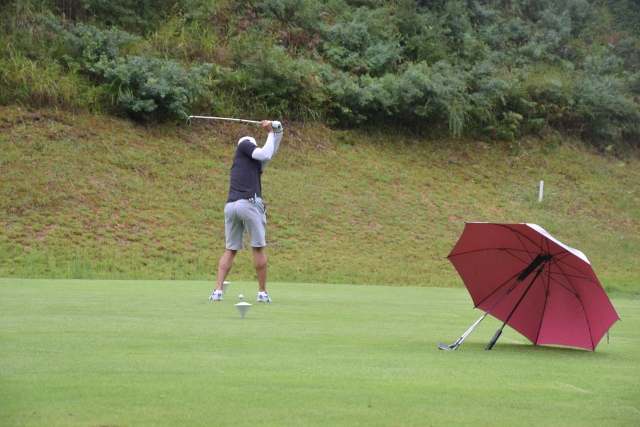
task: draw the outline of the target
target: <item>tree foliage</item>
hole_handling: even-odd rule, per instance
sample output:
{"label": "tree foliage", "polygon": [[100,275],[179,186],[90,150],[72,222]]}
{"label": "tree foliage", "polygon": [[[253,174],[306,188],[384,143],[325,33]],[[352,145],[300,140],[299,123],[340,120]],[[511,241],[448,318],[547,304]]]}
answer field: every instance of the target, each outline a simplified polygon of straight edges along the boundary
{"label": "tree foliage", "polygon": [[[408,125],[414,129],[491,139],[514,139],[530,133],[569,132],[581,135],[584,140],[603,147],[640,146],[640,3],[632,0],[339,0],[265,0],[261,2],[229,0],[172,0],[126,2],[122,0],[18,0],[1,2],[0,83],[3,89],[22,87],[15,95],[0,97],[1,102],[66,104],[61,99],[85,100],[91,109],[103,105],[141,120],[179,119],[191,111],[214,114],[228,112],[305,120],[322,120],[330,124],[348,127],[376,124]],[[19,78],[20,60],[26,68],[49,70],[70,81],[66,90],[84,91],[75,97],[36,97],[27,80]]]}

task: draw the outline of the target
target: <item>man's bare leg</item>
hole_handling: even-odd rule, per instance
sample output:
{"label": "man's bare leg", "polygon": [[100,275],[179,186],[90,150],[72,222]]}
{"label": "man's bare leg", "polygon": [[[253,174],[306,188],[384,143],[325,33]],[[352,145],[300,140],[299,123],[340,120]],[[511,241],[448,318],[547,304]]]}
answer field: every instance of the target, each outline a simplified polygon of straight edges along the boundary
{"label": "man's bare leg", "polygon": [[223,255],[220,260],[218,270],[217,277],[217,281],[215,291],[222,290],[224,280],[225,280],[232,267],[234,258],[235,258],[237,251],[227,249]]}
{"label": "man's bare leg", "polygon": [[266,292],[266,287],[267,269],[268,267],[266,253],[263,247],[253,247],[254,262],[254,266],[256,270],[258,278],[259,288],[259,292]]}

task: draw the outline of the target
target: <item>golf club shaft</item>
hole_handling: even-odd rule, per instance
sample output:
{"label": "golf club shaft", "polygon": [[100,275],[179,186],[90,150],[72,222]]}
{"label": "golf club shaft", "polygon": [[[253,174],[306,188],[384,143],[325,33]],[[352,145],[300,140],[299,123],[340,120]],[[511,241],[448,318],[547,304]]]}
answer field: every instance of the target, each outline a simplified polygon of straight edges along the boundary
{"label": "golf club shaft", "polygon": [[218,117],[206,116],[189,116],[187,121],[190,123],[191,119],[206,119],[213,120],[232,121],[245,123],[260,124],[261,124],[261,121],[257,121],[241,119],[229,118]]}
{"label": "golf club shaft", "polygon": [[457,348],[466,338],[480,323],[489,313],[490,312],[487,312],[476,321],[462,336],[453,344],[450,346]]}

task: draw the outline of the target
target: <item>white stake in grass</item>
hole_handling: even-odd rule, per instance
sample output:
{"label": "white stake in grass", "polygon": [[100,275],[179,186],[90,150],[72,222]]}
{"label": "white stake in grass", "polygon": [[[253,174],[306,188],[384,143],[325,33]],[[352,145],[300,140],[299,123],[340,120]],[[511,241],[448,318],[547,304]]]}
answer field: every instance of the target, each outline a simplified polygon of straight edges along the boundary
{"label": "white stake in grass", "polygon": [[544,181],[540,181],[539,196],[539,202],[542,202],[543,197],[543,193]]}
{"label": "white stake in grass", "polygon": [[235,304],[235,306],[238,310],[242,318],[244,319],[248,312],[250,307],[252,306],[252,304],[244,302],[240,302],[242,303]]}

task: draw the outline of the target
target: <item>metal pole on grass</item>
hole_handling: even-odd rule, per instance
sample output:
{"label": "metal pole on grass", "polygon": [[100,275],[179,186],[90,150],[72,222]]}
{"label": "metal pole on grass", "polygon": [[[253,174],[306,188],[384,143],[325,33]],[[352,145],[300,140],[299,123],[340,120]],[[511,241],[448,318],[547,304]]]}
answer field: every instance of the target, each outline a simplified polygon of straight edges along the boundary
{"label": "metal pole on grass", "polygon": [[543,197],[543,193],[544,181],[540,181],[539,194],[539,202],[542,202]]}

